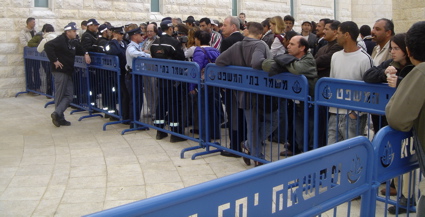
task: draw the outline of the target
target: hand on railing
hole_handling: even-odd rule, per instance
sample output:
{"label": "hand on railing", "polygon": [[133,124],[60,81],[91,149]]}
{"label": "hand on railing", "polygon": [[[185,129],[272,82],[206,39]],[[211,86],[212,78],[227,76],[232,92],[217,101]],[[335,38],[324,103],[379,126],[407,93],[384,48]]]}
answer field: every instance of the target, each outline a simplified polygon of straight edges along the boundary
{"label": "hand on railing", "polygon": [[88,65],[89,64],[91,63],[91,59],[89,55],[90,54],[86,54],[84,55],[85,61]]}

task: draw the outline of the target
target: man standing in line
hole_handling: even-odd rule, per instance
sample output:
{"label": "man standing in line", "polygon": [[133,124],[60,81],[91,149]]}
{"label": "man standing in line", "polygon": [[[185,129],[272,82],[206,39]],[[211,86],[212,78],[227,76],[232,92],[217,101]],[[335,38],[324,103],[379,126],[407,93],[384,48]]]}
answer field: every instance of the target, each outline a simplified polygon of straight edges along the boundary
{"label": "man standing in line", "polygon": [[[229,132],[230,142],[230,148],[236,151],[240,151],[240,143],[244,140],[245,136],[244,130],[243,111],[242,109],[232,107],[232,101],[236,100],[234,97],[234,91],[230,90],[222,90],[221,92],[225,106],[226,112],[229,118],[227,124]],[[220,48],[220,53],[222,53],[232,46],[235,43],[243,40],[244,36],[239,32],[240,28],[240,22],[238,18],[229,16],[223,21],[223,36],[225,37]],[[241,157],[237,155],[224,151],[220,154],[227,157]],[[231,114],[237,114],[239,121],[233,122],[231,117],[230,119]],[[232,109],[238,111],[232,111]]]}
{"label": "man standing in line", "polygon": [[[168,115],[169,125],[173,132],[184,134],[184,127],[182,109],[182,101],[181,97],[184,90],[185,84],[165,79],[158,79],[158,87],[160,99],[158,100],[158,104],[156,110],[156,115],[154,124],[162,129],[166,123],[166,115]],[[184,60],[185,56],[179,41],[172,36],[174,29],[172,22],[169,20],[165,20],[161,22],[160,26],[163,32],[161,37],[155,40],[150,49],[153,58],[169,59],[174,60]],[[185,141],[186,139],[173,135],[169,138],[171,143]],[[168,136],[168,134],[161,131],[157,131],[156,139],[160,140]]]}
{"label": "man standing in line", "polygon": [[206,18],[202,18],[199,22],[200,24],[199,26],[202,31],[206,31],[211,34],[211,37],[210,46],[217,49],[218,50],[220,50],[221,42],[222,42],[222,38],[221,34],[213,30],[212,31],[211,21],[210,19],[205,17]]}
{"label": "man standing in line", "polygon": [[98,28],[100,24],[94,19],[89,19],[87,23],[87,30],[85,31],[81,37],[81,44],[87,51],[92,52],[97,52],[97,48],[95,45],[96,42],[98,37],[97,36]]}
{"label": "man standing in line", "polygon": [[323,77],[329,77],[330,75],[331,60],[332,56],[334,53],[343,49],[337,42],[337,39],[338,27],[340,24],[340,22],[335,20],[329,20],[325,25],[323,32],[323,39],[328,42],[325,46],[321,47],[317,53],[316,52],[315,58],[318,74],[319,79]]}
{"label": "man standing in line", "polygon": [[[221,66],[226,66],[231,65],[251,67],[255,69],[262,69],[262,62],[266,59],[271,57],[270,49],[264,41],[260,40],[263,33],[263,27],[260,23],[254,22],[250,22],[247,24],[248,32],[248,36],[243,39],[242,41],[235,44],[220,55],[216,61],[216,65]],[[264,159],[264,155],[261,150],[261,142],[269,135],[261,135],[262,131],[260,127],[265,125],[260,123],[261,117],[259,117],[262,113],[257,111],[257,106],[249,103],[249,102],[254,101],[255,96],[250,100],[246,98],[251,98],[249,93],[247,96],[243,91],[239,91],[237,98],[238,98],[237,103],[239,108],[244,109],[245,118],[247,123],[247,131],[248,143],[243,147],[246,151],[250,151],[252,156]],[[249,158],[244,158],[245,164],[250,165],[251,164]],[[254,166],[258,166],[263,163],[256,161]],[[271,117],[271,115],[267,115],[263,118]],[[272,120],[263,120],[267,122]],[[231,117],[236,118],[232,114]]]}
{"label": "man standing in line", "polygon": [[73,100],[73,92],[74,94],[72,76],[74,69],[75,55],[84,55],[85,62],[90,65],[91,60],[89,55],[76,38],[77,34],[76,32],[77,28],[75,23],[72,22],[64,27],[64,33],[45,44],[45,51],[50,61],[54,78],[55,92],[55,111],[51,114],[52,122],[56,127],[65,126],[71,126],[70,122],[65,120],[64,116],[64,112]]}
{"label": "man standing in line", "polygon": [[[397,130],[408,132],[413,128],[414,142],[415,151],[418,158],[420,168],[423,175],[425,172],[425,101],[425,96],[422,91],[425,81],[425,21],[421,21],[412,25],[412,26],[408,31],[406,37],[406,44],[408,56],[415,67],[412,70],[403,80],[398,87],[396,91],[386,106],[386,113],[389,126]],[[422,194],[417,204],[417,217],[425,217],[425,195]],[[425,192],[425,182],[423,178],[418,188],[421,192]],[[400,201],[401,205],[407,205],[406,199],[404,204]]]}
{"label": "man standing in line", "polygon": [[[291,38],[287,47],[288,54],[277,55],[273,60],[269,59],[263,62],[263,70],[269,72],[269,77],[283,72],[288,71],[293,74],[299,75],[303,75],[307,78],[309,85],[309,93],[313,100],[314,98],[314,90],[317,79],[317,73],[316,64],[313,56],[309,51],[309,42],[302,36],[297,35]],[[310,151],[313,147],[313,131],[314,124],[313,120],[314,108],[312,107],[309,108],[308,132],[304,132],[304,104],[301,102],[295,102],[296,106],[296,115],[295,119],[296,123],[296,127],[295,131],[296,135],[296,144],[293,151],[288,149],[285,151],[280,153],[281,156],[289,156],[297,154],[304,151],[305,148]],[[305,143],[309,146],[304,148],[304,134],[307,133],[308,141]],[[288,110],[285,106],[281,106],[280,109]]]}
{"label": "man standing in line", "polygon": [[[363,75],[367,70],[373,66],[373,62],[370,56],[361,48],[357,46],[357,38],[359,34],[359,30],[357,24],[351,21],[347,21],[340,24],[338,28],[337,39],[338,44],[343,47],[343,50],[334,53],[331,60],[331,66],[330,77],[333,78],[353,80],[363,81]],[[329,107],[328,138],[328,145],[362,134],[366,124],[367,115],[363,113],[355,111],[349,111],[345,109],[338,109],[334,107]]]}
{"label": "man standing in line", "polygon": [[315,44],[317,40],[317,36],[311,32],[312,28],[312,25],[310,21],[303,21],[302,26],[301,24],[302,30],[301,35],[308,41],[309,45],[310,52],[313,53],[314,51]]}
{"label": "man standing in line", "polygon": [[326,23],[330,21],[330,19],[326,18],[322,18],[317,24],[316,31],[317,39],[314,50],[313,51],[313,56],[315,56],[315,55],[320,48],[327,44],[327,41],[323,39],[324,34],[323,31]]}
{"label": "man standing in line", "polygon": [[35,18],[31,17],[28,17],[26,21],[26,27],[23,29],[21,31],[19,35],[20,44],[23,46],[27,46],[29,41],[33,38],[36,32],[35,28],[36,22],[35,23]]}

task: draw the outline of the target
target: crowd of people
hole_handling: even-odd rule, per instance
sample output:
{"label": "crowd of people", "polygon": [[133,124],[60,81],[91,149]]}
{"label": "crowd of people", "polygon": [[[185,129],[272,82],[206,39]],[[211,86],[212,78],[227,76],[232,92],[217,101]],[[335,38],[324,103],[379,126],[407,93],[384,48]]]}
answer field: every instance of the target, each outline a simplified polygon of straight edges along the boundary
{"label": "crowd of people", "polygon": [[[425,172],[425,156],[424,95],[419,91],[425,77],[425,21],[416,23],[405,33],[395,34],[393,21],[385,18],[378,19],[371,28],[365,24],[359,28],[355,22],[349,21],[342,22],[326,18],[320,19],[317,23],[313,21],[302,21],[300,34],[294,31],[295,20],[291,15],[270,17],[260,23],[245,21],[246,14],[242,13],[237,17],[228,16],[224,18],[223,23],[206,17],[196,20],[192,15],[183,21],[179,18],[165,17],[160,23],[150,22],[114,27],[108,22],[101,24],[95,19],[81,22],[81,28],[77,33],[76,23],[72,22],[65,26],[61,35],[55,35],[52,25],[46,23],[38,34],[35,30],[35,18],[28,18],[26,27],[20,34],[21,45],[30,46],[38,46],[38,52],[45,50],[51,64],[55,88],[55,110],[51,115],[53,124],[58,127],[72,125],[65,118],[63,113],[72,100],[73,87],[72,80],[73,67],[75,55],[84,55],[87,64],[91,61],[88,52],[99,52],[119,56],[121,69],[122,117],[127,120],[140,120],[140,112],[133,117],[133,103],[139,104],[135,108],[141,108],[141,102],[133,102],[131,75],[133,59],[139,57],[156,58],[185,61],[192,61],[198,64],[202,74],[207,63],[215,63],[219,66],[236,65],[265,71],[271,76],[286,72],[306,76],[310,89],[310,96],[314,99],[314,87],[318,79],[325,77],[363,81],[373,83],[386,83],[397,90],[387,106],[386,111],[387,116],[372,115],[373,129],[375,133],[386,124],[405,132],[414,129],[416,141],[415,145],[422,171]],[[288,148],[279,155],[291,156],[313,148],[313,119],[308,120],[308,132],[304,132],[304,109],[297,109],[293,118],[288,110],[292,107],[303,107],[302,103],[289,100],[281,100],[279,106],[273,110],[271,114],[263,115],[254,104],[259,102],[249,99],[249,93],[221,90],[209,92],[209,98],[222,103],[212,103],[210,111],[220,108],[223,103],[227,115],[230,149],[264,159],[261,146],[263,142],[273,136],[274,127],[261,128],[265,126],[278,126],[277,122],[295,120],[295,139],[288,141],[288,128],[279,129]],[[174,133],[185,134],[182,116],[170,107],[179,105],[183,102],[181,91],[186,91],[188,95],[206,91],[192,84],[186,89],[178,82],[172,80],[148,78],[143,80],[143,92],[146,97],[150,116],[157,127],[162,128],[168,124]],[[368,114],[362,112],[331,108],[320,110],[320,131],[319,144],[327,145],[362,134],[366,124]],[[400,201],[406,205],[407,187],[403,187]],[[209,126],[212,135],[217,135],[220,130],[218,125]],[[156,139],[160,140],[168,136],[164,131],[157,131]],[[170,142],[178,142],[186,140],[172,134]],[[222,155],[228,157],[241,157],[234,153],[223,151]],[[34,75],[31,85],[36,89],[39,78]],[[303,147],[304,133],[308,134],[308,147]],[[391,206],[388,210],[391,214],[396,212],[395,206]],[[251,165],[251,159],[244,158],[245,163]],[[423,195],[418,205],[423,205],[425,201]],[[313,118],[313,110],[311,106],[308,111]],[[260,161],[254,161],[255,166],[262,165]],[[425,209],[418,209],[418,216]],[[399,213],[407,210],[400,208]],[[159,101],[158,94],[162,97]]]}

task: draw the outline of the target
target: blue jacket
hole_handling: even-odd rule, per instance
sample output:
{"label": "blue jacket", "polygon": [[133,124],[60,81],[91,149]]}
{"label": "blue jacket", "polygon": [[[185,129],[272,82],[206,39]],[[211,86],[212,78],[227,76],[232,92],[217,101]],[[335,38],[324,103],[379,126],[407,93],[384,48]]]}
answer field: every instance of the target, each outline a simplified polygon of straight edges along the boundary
{"label": "blue jacket", "polygon": [[[217,49],[209,46],[204,46],[206,47],[196,47],[193,56],[193,62],[197,63],[199,66],[201,72],[203,72],[203,70],[209,62],[214,63],[215,63],[216,60],[220,53]],[[190,84],[189,87],[189,91],[191,91],[195,89],[196,88],[196,84]]]}

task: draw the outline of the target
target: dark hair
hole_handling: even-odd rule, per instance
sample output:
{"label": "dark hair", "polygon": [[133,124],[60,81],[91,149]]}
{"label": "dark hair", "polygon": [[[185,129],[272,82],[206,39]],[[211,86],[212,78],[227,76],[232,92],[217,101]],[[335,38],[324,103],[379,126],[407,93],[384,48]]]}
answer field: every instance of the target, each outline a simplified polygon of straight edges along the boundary
{"label": "dark hair", "polygon": [[246,18],[246,14],[242,12],[238,15],[244,15]]}
{"label": "dark hair", "polygon": [[287,32],[284,36],[284,38],[287,40],[285,41],[290,41],[292,37],[297,36],[295,35],[299,35],[294,31],[291,31]]}
{"label": "dark hair", "polygon": [[204,31],[199,30],[195,32],[194,37],[199,40],[200,40],[200,44],[203,45],[209,45],[211,38],[211,34],[205,31]]}
{"label": "dark hair", "polygon": [[81,25],[87,26],[88,21],[84,20],[81,22]]}
{"label": "dark hair", "polygon": [[348,21],[341,23],[339,26],[341,32],[344,33],[348,32],[352,40],[356,42],[357,40],[358,34],[359,36],[359,31],[358,27],[356,23],[352,21]]}
{"label": "dark hair", "polygon": [[323,18],[318,21],[321,22],[323,21],[325,24],[331,20],[328,18]]}
{"label": "dark hair", "polygon": [[261,22],[261,23],[263,27],[268,27],[266,28],[270,29],[270,18],[266,18],[265,20]]}
{"label": "dark hair", "polygon": [[256,35],[262,35],[263,33],[263,27],[260,23],[256,22],[248,22],[247,25],[247,27],[249,34]]}
{"label": "dark hair", "polygon": [[325,19],[323,20],[324,24],[325,25],[333,22],[334,20],[329,19]]}
{"label": "dark hair", "polygon": [[294,16],[293,18],[291,15],[287,15],[284,17],[284,21],[291,21],[293,25],[295,22]]}
{"label": "dark hair", "polygon": [[178,32],[178,34],[182,34],[187,36],[188,34],[188,28],[185,24],[179,23],[181,24],[177,24]]}
{"label": "dark hair", "polygon": [[[401,49],[406,56],[407,63],[410,64],[410,59],[407,54],[406,43],[405,41],[406,37],[406,33],[399,33],[401,34],[397,34],[392,37],[391,40],[393,42]],[[390,49],[392,48],[390,42]]]}
{"label": "dark hair", "polygon": [[391,31],[391,35],[394,36],[395,34],[394,29],[394,25],[392,21],[386,18],[383,18],[379,19],[375,22],[384,21],[386,22],[384,26],[385,31],[389,31],[389,30]]}
{"label": "dark hair", "polygon": [[47,31],[45,32],[54,32],[54,27],[50,24],[44,24],[41,31],[43,32]]}
{"label": "dark hair", "polygon": [[305,47],[304,49],[304,53],[308,54],[307,53],[309,48],[309,44],[307,40],[303,37],[301,37],[299,41],[299,47],[303,46]]}
{"label": "dark hair", "polygon": [[412,25],[408,31],[407,32],[405,42],[406,40],[406,45],[412,57],[416,60],[423,62],[425,62],[425,51],[424,53],[425,47],[425,21],[419,21]]}
{"label": "dark hair", "polygon": [[330,23],[330,28],[333,30],[338,30],[338,28],[341,23],[337,20],[332,20]]}
{"label": "dark hair", "polygon": [[317,24],[315,21],[311,21],[312,29],[312,33],[316,34],[316,30]]}
{"label": "dark hair", "polygon": [[362,25],[359,30],[361,35],[364,36],[372,35],[371,34],[371,30],[370,26],[366,25]]}
{"label": "dark hair", "polygon": [[33,20],[34,20],[36,19],[32,17],[28,17],[30,18],[27,18],[26,23],[27,24]]}
{"label": "dark hair", "polygon": [[211,24],[211,20],[209,18],[205,17],[201,19],[200,19],[199,23],[205,22],[206,25]]}

